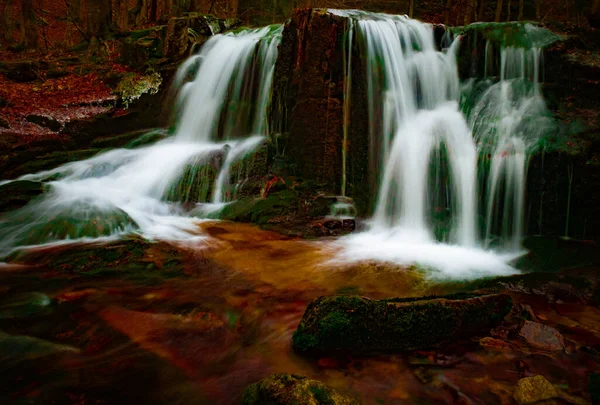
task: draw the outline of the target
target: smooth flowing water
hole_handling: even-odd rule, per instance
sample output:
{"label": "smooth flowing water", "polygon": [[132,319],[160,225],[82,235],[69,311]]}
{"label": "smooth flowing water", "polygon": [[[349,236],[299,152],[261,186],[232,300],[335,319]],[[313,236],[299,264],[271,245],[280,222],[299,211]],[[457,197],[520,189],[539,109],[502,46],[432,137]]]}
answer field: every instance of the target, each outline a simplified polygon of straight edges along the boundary
{"label": "smooth flowing water", "polygon": [[[527,157],[547,126],[544,102],[538,86],[540,49],[500,48],[499,77],[488,77],[475,85],[470,81],[461,85],[456,64],[460,38],[453,39],[446,49],[439,50],[432,26],[401,16],[332,10],[351,19],[346,36],[358,38],[360,50],[366,70],[368,108],[370,120],[370,150],[372,173],[378,173],[379,185],[375,211],[368,232],[343,239],[345,260],[383,259],[403,264],[415,264],[440,270],[445,275],[465,276],[465,268],[471,274],[507,274],[515,271],[506,263],[521,253]],[[351,64],[347,62],[346,75],[351,77]],[[492,63],[484,69],[494,75]],[[502,253],[484,250],[493,246]],[[486,56],[493,55],[489,43]],[[468,98],[469,106],[460,104]]]}
{"label": "smooth flowing water", "polygon": [[151,239],[171,239],[184,240],[202,238],[197,226],[197,220],[183,204],[189,201],[211,202],[217,207],[232,199],[234,184],[240,181],[244,171],[239,168],[232,174],[232,166],[263,142],[268,133],[267,110],[270,100],[272,77],[283,26],[278,25],[215,36],[209,39],[198,55],[192,56],[180,68],[175,77],[175,88],[178,92],[175,110],[175,131],[173,135],[152,145],[135,149],[116,149],[86,160],[67,164],[56,169],[22,177],[18,180],[45,181],[47,190],[43,195],[23,208],[6,216],[0,226],[0,255],[16,247],[101,238],[112,238],[134,232]]}

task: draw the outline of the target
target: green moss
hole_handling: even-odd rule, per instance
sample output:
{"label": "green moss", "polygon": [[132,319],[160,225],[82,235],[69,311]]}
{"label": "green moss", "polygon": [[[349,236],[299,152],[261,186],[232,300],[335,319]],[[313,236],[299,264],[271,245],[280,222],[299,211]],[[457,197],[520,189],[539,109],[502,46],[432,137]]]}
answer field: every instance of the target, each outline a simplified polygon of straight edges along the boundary
{"label": "green moss", "polygon": [[288,214],[291,209],[296,209],[299,204],[299,194],[293,190],[285,190],[280,192],[271,194],[265,199],[260,198],[240,200],[234,202],[228,205],[221,211],[219,215],[221,219],[243,222],[249,222],[263,225],[267,223],[270,219],[274,217]]}
{"label": "green moss", "polygon": [[7,262],[22,264],[32,264],[44,266],[50,270],[72,276],[81,276],[99,278],[118,276],[140,284],[153,285],[160,283],[167,278],[183,276],[183,260],[178,251],[166,245],[154,245],[147,241],[140,238],[131,238],[107,244],[75,245],[51,251],[16,251],[6,258]]}
{"label": "green moss", "polygon": [[355,353],[370,353],[393,352],[430,347],[452,338],[475,335],[479,333],[485,333],[504,318],[513,306],[509,296],[492,295],[482,296],[464,294],[444,297],[428,297],[416,299],[398,299],[375,301],[360,297],[322,297],[312,302],[307,309],[293,339],[293,346],[296,351],[307,354],[329,353],[337,351]]}
{"label": "green moss", "polygon": [[335,390],[316,380],[310,380],[302,376],[287,374],[274,374],[256,383],[251,385],[245,390],[242,402],[243,405],[301,405],[308,404],[331,405],[357,405],[359,402]]}
{"label": "green moss", "polygon": [[545,28],[540,27],[528,22],[505,22],[501,23],[489,22],[478,22],[467,26],[450,28],[451,31],[458,35],[462,35],[477,34],[481,35],[488,41],[495,45],[506,47],[533,48],[532,47],[544,48],[561,39],[560,36]]}
{"label": "green moss", "polygon": [[120,97],[127,109],[129,103],[138,99],[144,94],[156,94],[158,91],[162,82],[162,78],[159,73],[156,72],[148,75],[142,76],[135,73],[128,73],[119,83],[114,91],[114,93]]}

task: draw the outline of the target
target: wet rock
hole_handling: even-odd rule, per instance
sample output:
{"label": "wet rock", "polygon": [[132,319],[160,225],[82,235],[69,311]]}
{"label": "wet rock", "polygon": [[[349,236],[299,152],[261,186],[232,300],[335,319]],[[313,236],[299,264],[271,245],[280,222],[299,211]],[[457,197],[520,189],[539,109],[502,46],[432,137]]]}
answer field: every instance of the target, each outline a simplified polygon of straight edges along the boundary
{"label": "wet rock", "polygon": [[316,380],[310,380],[300,376],[289,374],[275,374],[249,386],[245,391],[242,401],[242,405],[299,405],[303,404],[326,405],[358,405],[360,402],[335,390]]}
{"label": "wet rock", "polygon": [[586,302],[591,298],[593,291],[593,285],[587,278],[566,274],[553,274],[537,272],[510,276],[500,277],[489,280],[481,280],[473,282],[473,288],[494,292],[506,290],[527,294],[549,297],[554,297],[567,302]]}
{"label": "wet rock", "polygon": [[33,114],[27,116],[26,119],[28,121],[49,129],[54,132],[58,132],[62,129],[63,124],[52,117],[44,115]]}
{"label": "wet rock", "polygon": [[184,16],[171,18],[168,23],[165,45],[165,55],[170,58],[180,59],[188,54],[194,44],[202,44],[210,36],[215,35],[224,30],[233,28],[239,24],[239,20],[233,19],[219,20],[214,16],[197,13],[188,13]]}
{"label": "wet rock", "polygon": [[557,351],[564,350],[565,346],[564,338],[556,329],[536,322],[526,321],[524,325],[519,333],[519,335],[525,339],[531,345],[544,350]]}
{"label": "wet rock", "polygon": [[158,93],[163,80],[159,73],[156,72],[151,74],[142,76],[134,73],[127,74],[119,83],[114,91],[114,93],[120,97],[125,107],[128,107],[130,103],[138,99],[145,94],[150,94],[152,95]]}
{"label": "wet rock", "polygon": [[550,382],[544,377],[540,375],[532,377],[524,378],[518,381],[515,389],[514,396],[515,401],[519,404],[531,404],[558,397],[558,394]]}
{"label": "wet rock", "polygon": [[23,207],[32,199],[42,194],[44,190],[42,183],[33,181],[21,180],[8,183],[0,186],[0,213],[17,209]]}
{"label": "wet rock", "polygon": [[35,80],[39,77],[38,72],[40,68],[40,63],[36,60],[23,60],[19,61],[4,61],[0,62],[0,73],[4,74],[9,79],[18,82],[27,82]]}
{"label": "wet rock", "polygon": [[511,348],[510,344],[502,340],[490,337],[485,337],[480,340],[479,343],[482,347],[496,349],[509,349]]}
{"label": "wet rock", "polygon": [[355,219],[351,218],[345,218],[325,217],[325,218],[312,221],[311,226],[315,235],[320,236],[339,236],[348,234],[353,232],[356,228],[356,224]]}
{"label": "wet rock", "polygon": [[474,295],[459,294],[451,296],[403,299],[371,300],[367,298],[354,296],[320,297],[309,305],[293,337],[293,347],[297,352],[309,355],[336,352],[359,354],[370,353],[388,353],[432,347],[446,341],[473,336],[488,334],[491,329],[499,324],[509,312],[512,306],[512,298],[506,295]]}

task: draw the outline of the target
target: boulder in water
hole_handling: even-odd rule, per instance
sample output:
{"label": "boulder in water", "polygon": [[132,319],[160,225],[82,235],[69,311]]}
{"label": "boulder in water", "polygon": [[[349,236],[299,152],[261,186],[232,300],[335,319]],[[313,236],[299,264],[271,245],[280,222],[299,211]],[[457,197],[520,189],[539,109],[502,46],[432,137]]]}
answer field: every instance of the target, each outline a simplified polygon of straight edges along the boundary
{"label": "boulder in water", "polygon": [[531,404],[558,397],[558,395],[555,389],[549,381],[544,377],[540,375],[532,377],[524,378],[518,381],[514,395],[515,401],[519,404]]}
{"label": "boulder in water", "polygon": [[564,350],[565,346],[564,337],[554,328],[536,322],[526,321],[519,334],[531,345],[544,350],[557,351]]}
{"label": "boulder in water", "polygon": [[453,296],[376,300],[355,296],[335,296],[318,298],[309,305],[293,337],[293,347],[299,353],[311,355],[329,354],[333,352],[358,354],[377,353],[388,353],[432,347],[448,340],[488,334],[490,330],[499,324],[512,308],[512,300],[510,296],[497,294],[487,295],[476,295],[458,294]]}
{"label": "boulder in water", "polygon": [[241,405],[275,405],[310,404],[345,405],[358,405],[360,402],[337,391],[316,380],[310,380],[305,377],[289,374],[274,374],[250,386],[245,390]]}

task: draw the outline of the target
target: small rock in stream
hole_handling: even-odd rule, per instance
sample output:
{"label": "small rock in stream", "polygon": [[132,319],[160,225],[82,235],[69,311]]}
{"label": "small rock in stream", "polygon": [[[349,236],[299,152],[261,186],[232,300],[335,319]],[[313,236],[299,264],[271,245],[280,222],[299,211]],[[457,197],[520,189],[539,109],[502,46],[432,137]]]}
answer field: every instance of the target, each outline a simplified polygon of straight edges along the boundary
{"label": "small rock in stream", "polygon": [[564,338],[556,329],[536,322],[526,321],[519,334],[522,337],[531,345],[541,349],[553,351],[565,350],[565,343]]}
{"label": "small rock in stream", "polygon": [[524,378],[518,381],[515,389],[514,396],[515,401],[519,404],[531,404],[558,397],[558,393],[550,382],[544,377],[540,375],[532,377]]}
{"label": "small rock in stream", "polygon": [[360,402],[337,391],[316,380],[310,380],[305,377],[288,374],[274,374],[262,380],[247,387],[242,400],[242,405],[311,405],[315,404],[340,405],[358,405]]}

